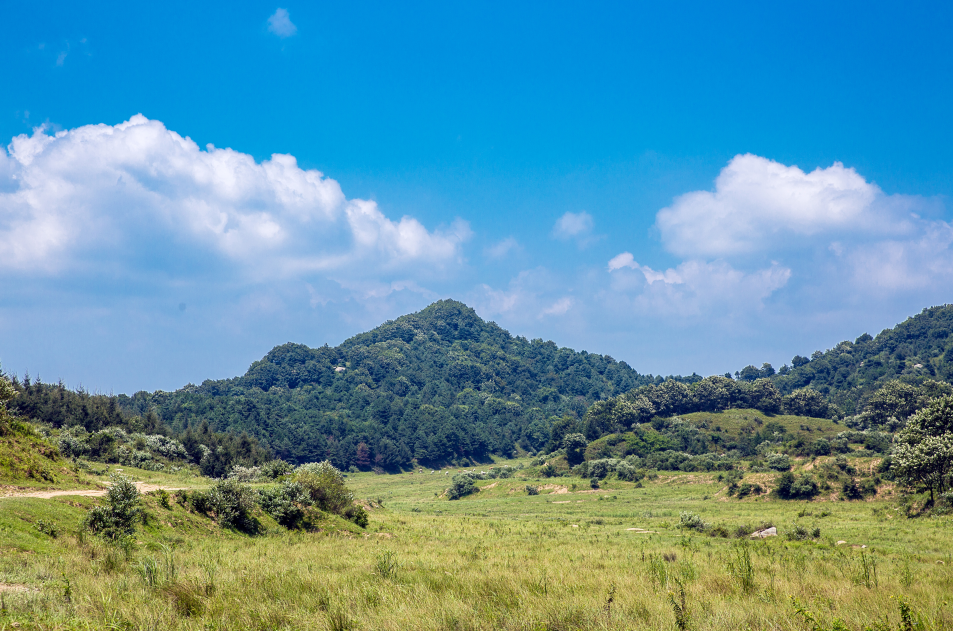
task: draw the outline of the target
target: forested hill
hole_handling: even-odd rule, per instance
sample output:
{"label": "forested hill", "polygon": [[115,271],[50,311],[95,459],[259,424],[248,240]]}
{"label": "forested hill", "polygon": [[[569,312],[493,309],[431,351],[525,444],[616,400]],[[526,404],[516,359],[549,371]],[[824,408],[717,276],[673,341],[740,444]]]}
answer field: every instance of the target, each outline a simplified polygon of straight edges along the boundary
{"label": "forested hill", "polygon": [[826,352],[816,351],[811,357],[795,356],[791,366],[783,366],[776,375],[767,363],[760,370],[750,366],[739,372],[740,379],[751,380],[761,377],[771,377],[783,395],[808,386],[824,394],[847,415],[859,413],[874,392],[890,380],[899,380],[915,384],[931,379],[953,382],[953,304],[928,308],[890,329],[886,329],[874,337],[865,333],[852,342],[845,340]]}
{"label": "forested hill", "polygon": [[179,431],[207,423],[215,431],[248,432],[274,451],[275,455],[295,463],[330,459],[339,468],[377,466],[387,469],[408,465],[414,457],[423,462],[453,461],[458,458],[485,458],[489,453],[510,454],[518,445],[527,450],[540,450],[550,438],[551,417],[572,413],[581,418],[592,403],[657,381],[608,356],[573,351],[550,342],[515,337],[492,322],[485,322],[465,304],[444,300],[349,339],[337,347],[312,348],[291,343],[276,347],[239,378],[191,385],[172,393],[140,393],[119,399],[126,413],[142,415],[153,409],[166,424]]}

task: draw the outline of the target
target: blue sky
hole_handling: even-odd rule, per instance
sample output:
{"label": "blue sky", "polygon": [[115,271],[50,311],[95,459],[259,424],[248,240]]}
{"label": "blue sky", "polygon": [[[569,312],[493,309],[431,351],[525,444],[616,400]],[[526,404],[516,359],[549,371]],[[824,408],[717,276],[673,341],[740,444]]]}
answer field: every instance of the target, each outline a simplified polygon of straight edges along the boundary
{"label": "blue sky", "polygon": [[953,168],[951,10],[949,3],[783,3],[419,4],[411,8],[391,3],[164,3],[161,8],[125,3],[8,2],[0,6],[0,22],[9,26],[0,48],[0,294],[0,361],[4,370],[106,392],[166,389],[239,374],[276,344],[332,344],[440,298],[461,299],[514,333],[617,357],[644,373],[721,373],[768,361],[778,367],[790,358],[891,326],[927,306],[953,302]]}

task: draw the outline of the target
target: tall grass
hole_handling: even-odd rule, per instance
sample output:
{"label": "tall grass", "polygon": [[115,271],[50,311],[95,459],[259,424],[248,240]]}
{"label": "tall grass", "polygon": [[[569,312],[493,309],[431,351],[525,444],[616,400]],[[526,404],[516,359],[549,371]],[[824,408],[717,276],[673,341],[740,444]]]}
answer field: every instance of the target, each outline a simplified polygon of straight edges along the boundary
{"label": "tall grass", "polygon": [[[343,520],[328,520],[317,533],[290,532],[262,515],[262,535],[249,536],[229,530],[175,502],[166,510],[155,497],[144,497],[145,509],[160,515],[123,544],[72,535],[86,510],[68,498],[44,504],[0,499],[0,583],[26,586],[30,591],[1,591],[6,613],[0,612],[0,627],[59,629],[89,628],[164,629],[379,629],[383,631],[455,629],[529,631],[686,628],[712,630],[833,628],[835,623],[856,631],[887,621],[889,629],[953,629],[953,612],[946,602],[953,591],[953,570],[947,554],[953,543],[951,519],[909,520],[895,514],[890,503],[862,504],[827,502],[822,510],[805,511],[805,502],[703,500],[719,490],[709,476],[670,475],[639,488],[610,479],[603,482],[604,493],[525,494],[526,479],[498,480],[497,486],[453,502],[434,498],[434,491],[449,483],[434,476],[360,476],[348,478],[359,496],[383,498],[387,508],[374,508],[366,533]],[[710,536],[678,527],[683,510],[732,532],[768,520],[785,525],[814,518],[831,539],[795,540],[784,537],[752,541]],[[38,516],[62,525],[56,540],[35,530],[29,512],[48,511]],[[814,622],[792,609],[792,596]],[[70,602],[64,597],[63,576],[69,580]],[[573,480],[556,479],[567,488]]]}

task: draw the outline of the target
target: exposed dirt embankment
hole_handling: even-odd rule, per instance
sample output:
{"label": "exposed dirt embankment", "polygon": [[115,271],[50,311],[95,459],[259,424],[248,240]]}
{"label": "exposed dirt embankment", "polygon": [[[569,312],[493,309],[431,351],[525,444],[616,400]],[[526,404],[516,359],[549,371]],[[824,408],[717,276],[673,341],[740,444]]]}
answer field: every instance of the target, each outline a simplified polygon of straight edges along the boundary
{"label": "exposed dirt embankment", "polygon": [[[74,496],[97,497],[104,496],[108,490],[104,488],[100,489],[70,490],[50,490],[36,491],[26,490],[16,487],[0,487],[0,498],[35,498],[48,499],[60,496]],[[162,489],[168,491],[181,490],[189,487],[175,487],[141,483],[135,483],[141,493],[146,493]]]}

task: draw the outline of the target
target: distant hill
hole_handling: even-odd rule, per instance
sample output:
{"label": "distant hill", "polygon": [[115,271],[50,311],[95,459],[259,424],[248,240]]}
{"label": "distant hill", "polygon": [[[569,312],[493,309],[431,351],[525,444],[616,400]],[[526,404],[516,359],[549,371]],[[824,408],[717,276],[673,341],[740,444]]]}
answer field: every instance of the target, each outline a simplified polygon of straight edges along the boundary
{"label": "distant hill", "polygon": [[518,447],[537,451],[549,441],[550,417],[571,414],[581,417],[592,403],[662,379],[644,375],[612,357],[560,348],[552,342],[515,337],[494,323],[482,320],[474,310],[459,302],[446,299],[351,338],[339,346],[315,348],[289,343],[276,347],[239,378],[190,385],[173,393],[139,393],[119,400],[126,413],[144,415],[151,409],[176,432],[205,423],[216,431],[247,432],[272,449],[277,456],[296,463],[330,458],[336,466],[391,469],[409,464],[414,457],[423,462],[443,462],[466,458],[484,459],[492,453],[509,455]]}
{"label": "distant hill", "polygon": [[791,367],[783,367],[777,374],[769,375],[750,366],[739,373],[740,377],[749,379],[770,376],[782,393],[787,394],[799,388],[810,387],[824,394],[846,414],[859,413],[871,395],[888,381],[897,380],[916,384],[928,379],[953,381],[953,304],[928,308],[890,329],[886,329],[874,337],[865,333],[852,342],[845,340],[826,352],[816,352],[810,357],[795,356]]}

